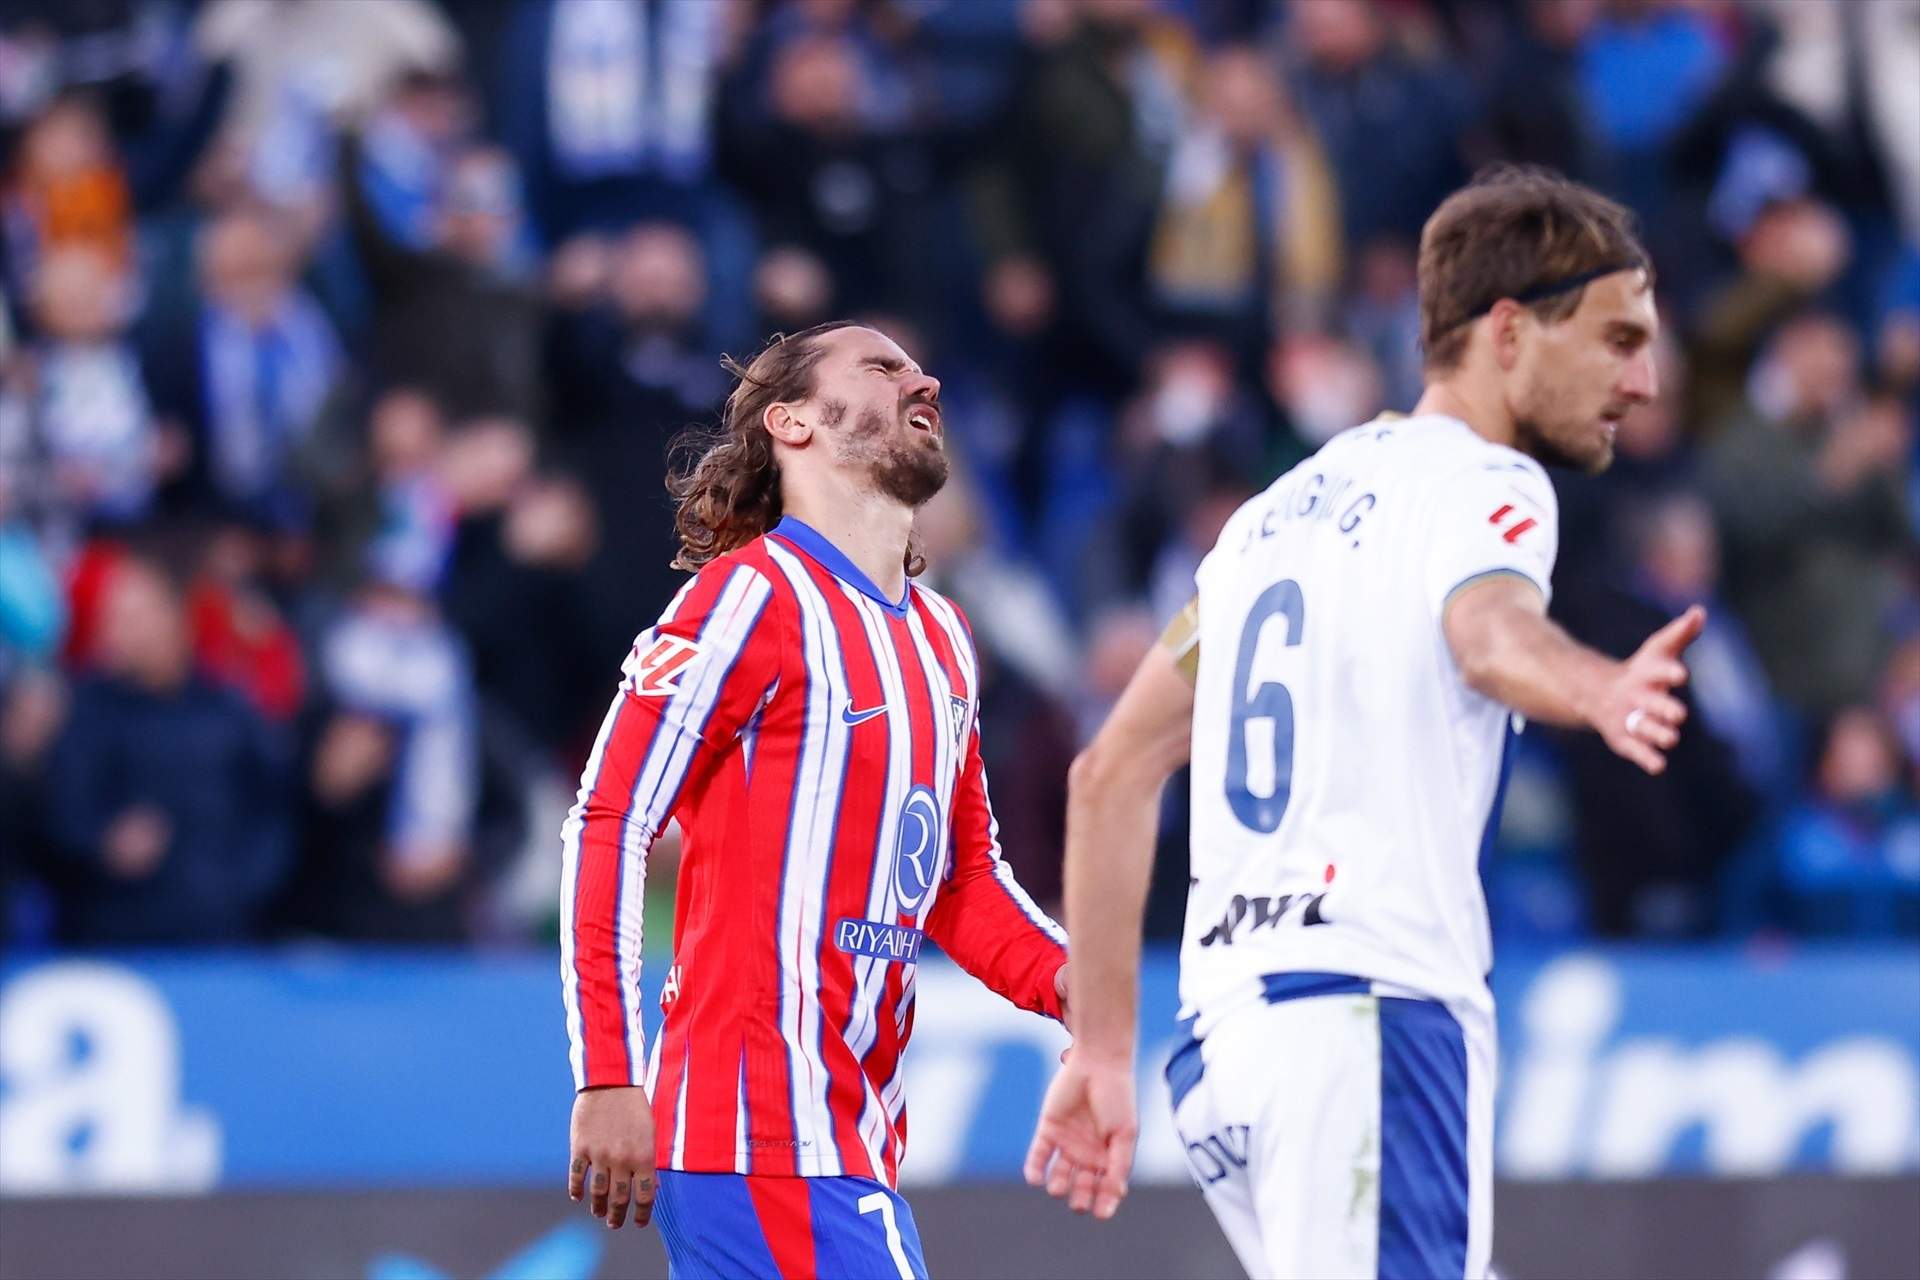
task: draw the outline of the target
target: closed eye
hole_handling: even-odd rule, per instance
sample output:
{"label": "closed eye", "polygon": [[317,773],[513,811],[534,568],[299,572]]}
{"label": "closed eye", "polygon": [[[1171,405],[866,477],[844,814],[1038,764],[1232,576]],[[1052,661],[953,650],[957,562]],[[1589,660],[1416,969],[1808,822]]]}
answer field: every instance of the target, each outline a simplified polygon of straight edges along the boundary
{"label": "closed eye", "polygon": [[1651,335],[1647,329],[1638,325],[1621,323],[1609,326],[1607,337],[1610,347],[1617,353],[1623,356],[1633,355],[1651,339]]}

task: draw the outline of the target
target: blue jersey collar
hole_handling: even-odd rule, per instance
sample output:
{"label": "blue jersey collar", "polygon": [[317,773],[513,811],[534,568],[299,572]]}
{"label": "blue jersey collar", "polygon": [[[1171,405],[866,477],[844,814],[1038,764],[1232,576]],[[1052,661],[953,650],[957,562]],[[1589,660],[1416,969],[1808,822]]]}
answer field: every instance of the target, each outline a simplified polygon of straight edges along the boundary
{"label": "blue jersey collar", "polygon": [[784,516],[771,532],[790,542],[831,573],[879,604],[895,616],[905,617],[912,590],[911,583],[907,584],[899,602],[889,601],[878,586],[838,548],[816,529],[792,516]]}

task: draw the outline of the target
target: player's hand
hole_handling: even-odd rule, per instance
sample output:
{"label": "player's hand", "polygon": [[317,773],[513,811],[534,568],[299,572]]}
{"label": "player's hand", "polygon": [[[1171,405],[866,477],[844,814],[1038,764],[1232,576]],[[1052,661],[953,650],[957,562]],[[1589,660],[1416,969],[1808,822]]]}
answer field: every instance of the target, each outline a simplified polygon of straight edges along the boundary
{"label": "player's hand", "polygon": [[1137,1130],[1133,1072],[1130,1063],[1092,1058],[1083,1052],[1072,1052],[1048,1089],[1023,1171],[1029,1185],[1045,1186],[1051,1196],[1068,1200],[1068,1207],[1078,1214],[1090,1211],[1099,1219],[1111,1219],[1126,1194]]}
{"label": "player's hand", "polygon": [[587,1199],[590,1212],[615,1230],[625,1224],[630,1208],[635,1227],[648,1225],[657,1191],[654,1119],[645,1089],[629,1086],[586,1089],[576,1094],[571,1123],[568,1192],[573,1201]]}
{"label": "player's hand", "polygon": [[1705,609],[1696,604],[1655,632],[1634,655],[1618,666],[1616,675],[1601,692],[1590,721],[1614,752],[1655,776],[1665,771],[1667,753],[1678,743],[1680,729],[1687,716],[1687,706],[1671,691],[1686,682],[1689,673],[1682,659],[1686,648],[1701,634],[1706,618]]}

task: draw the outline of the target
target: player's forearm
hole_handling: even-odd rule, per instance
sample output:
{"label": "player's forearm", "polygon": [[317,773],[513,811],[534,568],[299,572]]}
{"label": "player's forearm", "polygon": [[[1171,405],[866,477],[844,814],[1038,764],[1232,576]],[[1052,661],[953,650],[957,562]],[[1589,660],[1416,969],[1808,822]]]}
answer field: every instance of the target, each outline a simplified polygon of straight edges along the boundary
{"label": "player's forearm", "polygon": [[653,836],[647,831],[630,849],[620,836],[626,815],[618,809],[589,802],[577,806],[563,829],[562,924],[563,987],[576,1088],[640,1084],[646,1067],[640,1047],[641,969],[645,858]]}
{"label": "player's forearm", "polygon": [[953,884],[942,891],[927,921],[927,934],[957,965],[1018,1008],[1060,1019],[1062,1015],[1054,977],[1067,958],[1058,929],[1021,890],[1004,865],[979,865],[955,876]]}
{"label": "player's forearm", "polygon": [[1071,953],[1069,1006],[1076,1053],[1131,1061],[1135,1044],[1142,918],[1150,880],[1160,796],[1166,775],[1139,769],[1138,764],[1101,753],[1097,745],[1077,759],[1070,774],[1065,867],[1065,906]]}
{"label": "player's forearm", "polygon": [[1533,720],[1563,727],[1584,728],[1593,724],[1593,705],[1619,664],[1580,643],[1541,613],[1514,604],[1499,604],[1480,610],[1465,624],[1448,630],[1462,676],[1470,687]]}
{"label": "player's forearm", "polygon": [[1145,657],[1104,726],[1070,770],[1064,884],[1071,957],[1070,1025],[1078,1053],[1131,1062],[1135,1040],[1141,922],[1151,874],[1160,795],[1166,781],[1190,756],[1193,685],[1183,671],[1179,645],[1161,644]]}

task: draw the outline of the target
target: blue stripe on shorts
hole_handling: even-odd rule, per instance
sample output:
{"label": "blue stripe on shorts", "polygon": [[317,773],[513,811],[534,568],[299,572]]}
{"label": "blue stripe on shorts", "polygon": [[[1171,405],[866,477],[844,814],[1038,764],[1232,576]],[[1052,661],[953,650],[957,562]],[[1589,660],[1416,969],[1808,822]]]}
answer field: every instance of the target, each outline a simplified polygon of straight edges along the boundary
{"label": "blue stripe on shorts", "polygon": [[1464,1276],[1468,1234],[1467,1069],[1465,1037],[1459,1025],[1443,1005],[1426,999],[1380,998],[1379,1003],[1380,1049],[1381,1159],[1377,1263],[1380,1280],[1425,1280]]}

